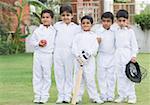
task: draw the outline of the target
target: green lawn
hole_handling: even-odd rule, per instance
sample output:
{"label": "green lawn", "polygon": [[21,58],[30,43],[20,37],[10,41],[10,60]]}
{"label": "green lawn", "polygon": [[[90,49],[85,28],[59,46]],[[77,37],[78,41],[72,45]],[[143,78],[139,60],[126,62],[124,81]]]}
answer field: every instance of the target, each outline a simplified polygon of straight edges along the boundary
{"label": "green lawn", "polygon": [[[32,102],[33,97],[32,82],[32,54],[17,54],[19,55],[0,56],[0,105],[34,105]],[[137,97],[137,101],[136,105],[150,105],[150,75],[150,54],[140,54],[139,53],[138,58],[139,63],[147,69],[149,70],[149,75],[143,80],[141,84],[137,84],[136,87]],[[57,94],[56,87],[54,80],[54,76],[52,73],[52,85],[50,93],[50,99],[48,103],[45,105],[55,105],[55,102],[57,98]],[[87,92],[84,95],[83,101],[83,105],[97,105],[95,104],[91,104],[88,99]],[[113,103],[106,103],[102,105],[129,105],[125,103],[118,104],[114,103]]]}

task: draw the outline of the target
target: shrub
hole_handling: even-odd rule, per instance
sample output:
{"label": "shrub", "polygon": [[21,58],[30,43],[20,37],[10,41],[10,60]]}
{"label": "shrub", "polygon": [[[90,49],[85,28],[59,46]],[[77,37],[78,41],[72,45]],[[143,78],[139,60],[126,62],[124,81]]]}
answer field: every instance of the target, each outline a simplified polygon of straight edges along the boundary
{"label": "shrub", "polygon": [[150,28],[150,14],[147,14],[143,13],[139,15],[135,15],[134,19],[137,24],[139,24],[142,30],[149,30]]}
{"label": "shrub", "polygon": [[139,14],[140,15],[135,15],[134,17],[134,21],[140,26],[142,30],[149,30],[150,28],[150,5],[147,5],[147,6],[144,11]]}
{"label": "shrub", "polygon": [[8,43],[0,43],[0,55],[8,55],[9,53],[8,47],[10,47],[6,44]]}
{"label": "shrub", "polygon": [[128,0],[114,0],[115,3],[124,3],[128,2]]}

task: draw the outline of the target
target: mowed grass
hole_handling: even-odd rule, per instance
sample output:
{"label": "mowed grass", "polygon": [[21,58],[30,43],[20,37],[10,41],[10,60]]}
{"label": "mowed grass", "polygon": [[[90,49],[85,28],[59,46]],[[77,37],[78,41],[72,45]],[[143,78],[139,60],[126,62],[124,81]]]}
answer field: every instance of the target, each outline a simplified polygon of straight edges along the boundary
{"label": "mowed grass", "polygon": [[[33,101],[32,103],[33,98],[32,79],[32,54],[17,54],[19,55],[0,56],[0,105],[34,105]],[[148,75],[140,84],[136,84],[137,101],[136,105],[150,105],[150,54],[139,54],[138,57],[138,62],[144,67],[148,70]],[[52,84],[50,92],[50,99],[48,103],[44,105],[56,105],[55,102],[57,98],[57,93],[55,81],[53,71],[52,74]],[[90,102],[88,98],[87,92],[86,91],[83,97],[83,105],[97,105],[90,103]],[[119,104],[115,103],[106,103],[102,105],[128,105],[127,103],[123,103]]]}

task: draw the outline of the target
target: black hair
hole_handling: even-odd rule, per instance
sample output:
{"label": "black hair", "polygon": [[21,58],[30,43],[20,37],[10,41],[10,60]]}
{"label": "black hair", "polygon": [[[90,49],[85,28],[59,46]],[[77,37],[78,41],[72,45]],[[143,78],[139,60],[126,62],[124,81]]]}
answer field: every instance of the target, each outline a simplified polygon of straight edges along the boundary
{"label": "black hair", "polygon": [[93,23],[93,18],[91,16],[87,15],[83,16],[81,19],[81,24],[84,19],[88,19],[91,23],[92,25]]}
{"label": "black hair", "polygon": [[117,19],[122,17],[128,19],[129,17],[129,15],[127,10],[122,9],[118,11],[116,15],[116,17]]}
{"label": "black hair", "polygon": [[49,13],[52,19],[54,16],[54,14],[52,10],[48,9],[43,9],[45,10],[42,10],[41,14],[41,18],[44,13]]}
{"label": "black hair", "polygon": [[74,13],[72,11],[72,6],[67,4],[63,4],[60,8],[60,14],[62,14],[63,12],[72,13],[70,14]]}
{"label": "black hair", "polygon": [[101,19],[102,20],[104,18],[110,18],[112,21],[113,24],[114,20],[114,15],[110,12],[106,12],[102,14]]}

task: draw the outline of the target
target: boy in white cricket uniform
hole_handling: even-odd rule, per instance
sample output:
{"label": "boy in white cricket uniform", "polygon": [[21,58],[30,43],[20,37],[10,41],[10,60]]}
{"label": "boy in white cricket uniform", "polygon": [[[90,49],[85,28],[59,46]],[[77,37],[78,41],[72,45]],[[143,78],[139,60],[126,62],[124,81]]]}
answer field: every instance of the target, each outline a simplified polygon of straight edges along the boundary
{"label": "boy in white cricket uniform", "polygon": [[136,103],[136,98],[135,89],[134,85],[136,85],[128,79],[125,73],[125,69],[126,65],[129,61],[134,62],[136,62],[136,55],[138,52],[138,47],[134,31],[130,28],[128,26],[128,12],[125,10],[119,10],[116,15],[117,19],[118,26],[119,26],[116,31],[116,53],[117,63],[116,61],[117,67],[117,77],[118,93],[119,97],[114,101],[117,102],[117,103],[125,101],[128,97],[128,103]]}
{"label": "boy in white cricket uniform", "polygon": [[79,32],[80,31],[80,27],[71,21],[73,17],[72,13],[72,9],[70,5],[62,5],[60,8],[60,13],[62,21],[56,23],[54,26],[57,32],[56,35],[55,45],[54,58],[54,64],[55,76],[56,84],[58,92],[58,98],[56,102],[57,103],[69,103],[71,99],[71,95],[73,84],[73,56],[71,52],[71,50],[72,42],[75,36],[75,34]]}
{"label": "boy in white cricket uniform", "polygon": [[52,25],[51,26],[52,22],[53,16],[54,15],[52,11],[45,9],[47,10],[43,10],[41,14],[41,20],[42,24],[34,31],[30,39],[30,42],[31,44],[34,48],[33,66],[33,89],[35,94],[34,97],[34,103],[42,104],[47,102],[49,97],[49,91],[51,84],[51,74],[52,58],[52,54],[54,50],[54,41],[56,32]]}
{"label": "boy in white cricket uniform", "polygon": [[96,31],[97,36],[98,34],[98,39],[100,42],[98,54],[97,59],[97,76],[99,87],[101,94],[101,99],[104,101],[113,101],[114,97],[115,83],[115,62],[114,64],[115,58],[115,34],[113,30],[111,28],[112,23],[113,25],[114,18],[113,14],[110,12],[106,12],[102,14],[101,19],[102,23],[101,27],[99,27]]}
{"label": "boy in white cricket uniform", "polygon": [[76,59],[75,60],[75,78],[76,78],[78,73],[77,73],[80,67],[82,59],[79,59],[79,56],[82,56],[83,51],[89,55],[89,57],[85,63],[83,65],[83,72],[81,84],[79,93],[77,99],[77,103],[81,102],[82,101],[82,97],[84,92],[84,83],[86,84],[88,93],[90,98],[92,102],[97,103],[103,103],[102,99],[101,101],[99,95],[97,91],[95,80],[95,56],[97,53],[98,47],[98,43],[96,37],[98,36],[93,32],[91,31],[92,23],[93,25],[93,20],[91,16],[83,16],[81,20],[81,25],[83,30],[80,34],[79,32],[74,39],[73,44],[72,51]]}

